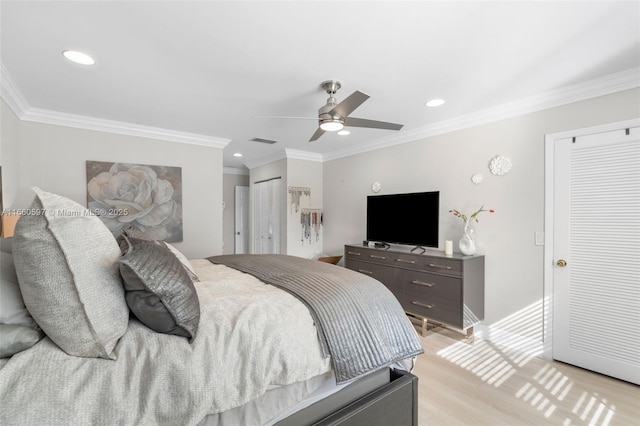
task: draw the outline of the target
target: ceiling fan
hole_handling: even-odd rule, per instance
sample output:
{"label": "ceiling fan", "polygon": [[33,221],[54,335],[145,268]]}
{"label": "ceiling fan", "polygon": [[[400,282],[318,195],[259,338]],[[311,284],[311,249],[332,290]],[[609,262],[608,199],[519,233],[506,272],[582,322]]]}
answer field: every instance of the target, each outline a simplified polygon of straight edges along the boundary
{"label": "ceiling fan", "polygon": [[[357,90],[341,102],[337,103],[335,96],[336,92],[341,88],[341,82],[334,80],[328,80],[321,83],[321,87],[330,95],[326,104],[319,109],[317,118],[319,126],[308,142],[317,141],[326,131],[336,131],[340,130],[344,127],[355,127],[372,128],[394,130],[400,130],[404,125],[394,123],[351,117],[348,116],[371,96]],[[306,117],[277,117],[280,118],[308,118]]]}

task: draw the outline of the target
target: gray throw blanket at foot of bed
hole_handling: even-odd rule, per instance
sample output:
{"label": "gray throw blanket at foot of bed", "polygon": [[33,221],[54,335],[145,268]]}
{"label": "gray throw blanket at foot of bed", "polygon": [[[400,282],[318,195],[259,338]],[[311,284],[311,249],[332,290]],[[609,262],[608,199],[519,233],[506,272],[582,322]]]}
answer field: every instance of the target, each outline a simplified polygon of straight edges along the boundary
{"label": "gray throw blanket at foot of bed", "polygon": [[344,383],[362,375],[400,360],[416,356],[424,352],[414,327],[408,319],[398,301],[384,285],[372,278],[351,270],[312,260],[286,255],[221,255],[207,258],[214,264],[221,264],[254,276],[264,282],[275,286],[291,293],[307,305],[316,323],[320,340],[327,355],[331,356],[337,383]]}

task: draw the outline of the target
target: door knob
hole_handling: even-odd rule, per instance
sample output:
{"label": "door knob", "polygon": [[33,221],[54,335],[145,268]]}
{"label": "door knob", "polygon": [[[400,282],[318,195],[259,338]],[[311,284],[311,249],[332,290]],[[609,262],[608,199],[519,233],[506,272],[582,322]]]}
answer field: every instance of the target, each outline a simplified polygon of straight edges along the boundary
{"label": "door knob", "polygon": [[563,259],[559,259],[556,264],[557,264],[557,266],[561,267],[565,267],[567,264],[567,262]]}

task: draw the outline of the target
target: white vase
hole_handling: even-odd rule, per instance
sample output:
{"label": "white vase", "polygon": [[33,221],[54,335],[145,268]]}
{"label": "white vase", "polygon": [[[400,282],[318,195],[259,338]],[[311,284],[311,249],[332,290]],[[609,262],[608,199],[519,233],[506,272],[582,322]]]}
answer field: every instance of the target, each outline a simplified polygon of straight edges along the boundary
{"label": "white vase", "polygon": [[463,234],[459,242],[459,248],[461,252],[465,255],[471,255],[475,254],[476,250],[476,246],[475,239],[474,230],[469,222],[465,222]]}

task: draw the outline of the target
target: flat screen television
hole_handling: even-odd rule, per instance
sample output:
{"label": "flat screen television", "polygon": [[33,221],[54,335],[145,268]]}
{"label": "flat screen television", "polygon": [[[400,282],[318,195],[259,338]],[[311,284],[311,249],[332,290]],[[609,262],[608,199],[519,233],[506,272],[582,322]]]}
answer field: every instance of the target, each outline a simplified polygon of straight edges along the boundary
{"label": "flat screen television", "polygon": [[400,244],[427,247],[438,247],[439,233],[439,191],[426,192],[367,196],[367,240],[376,242]]}

